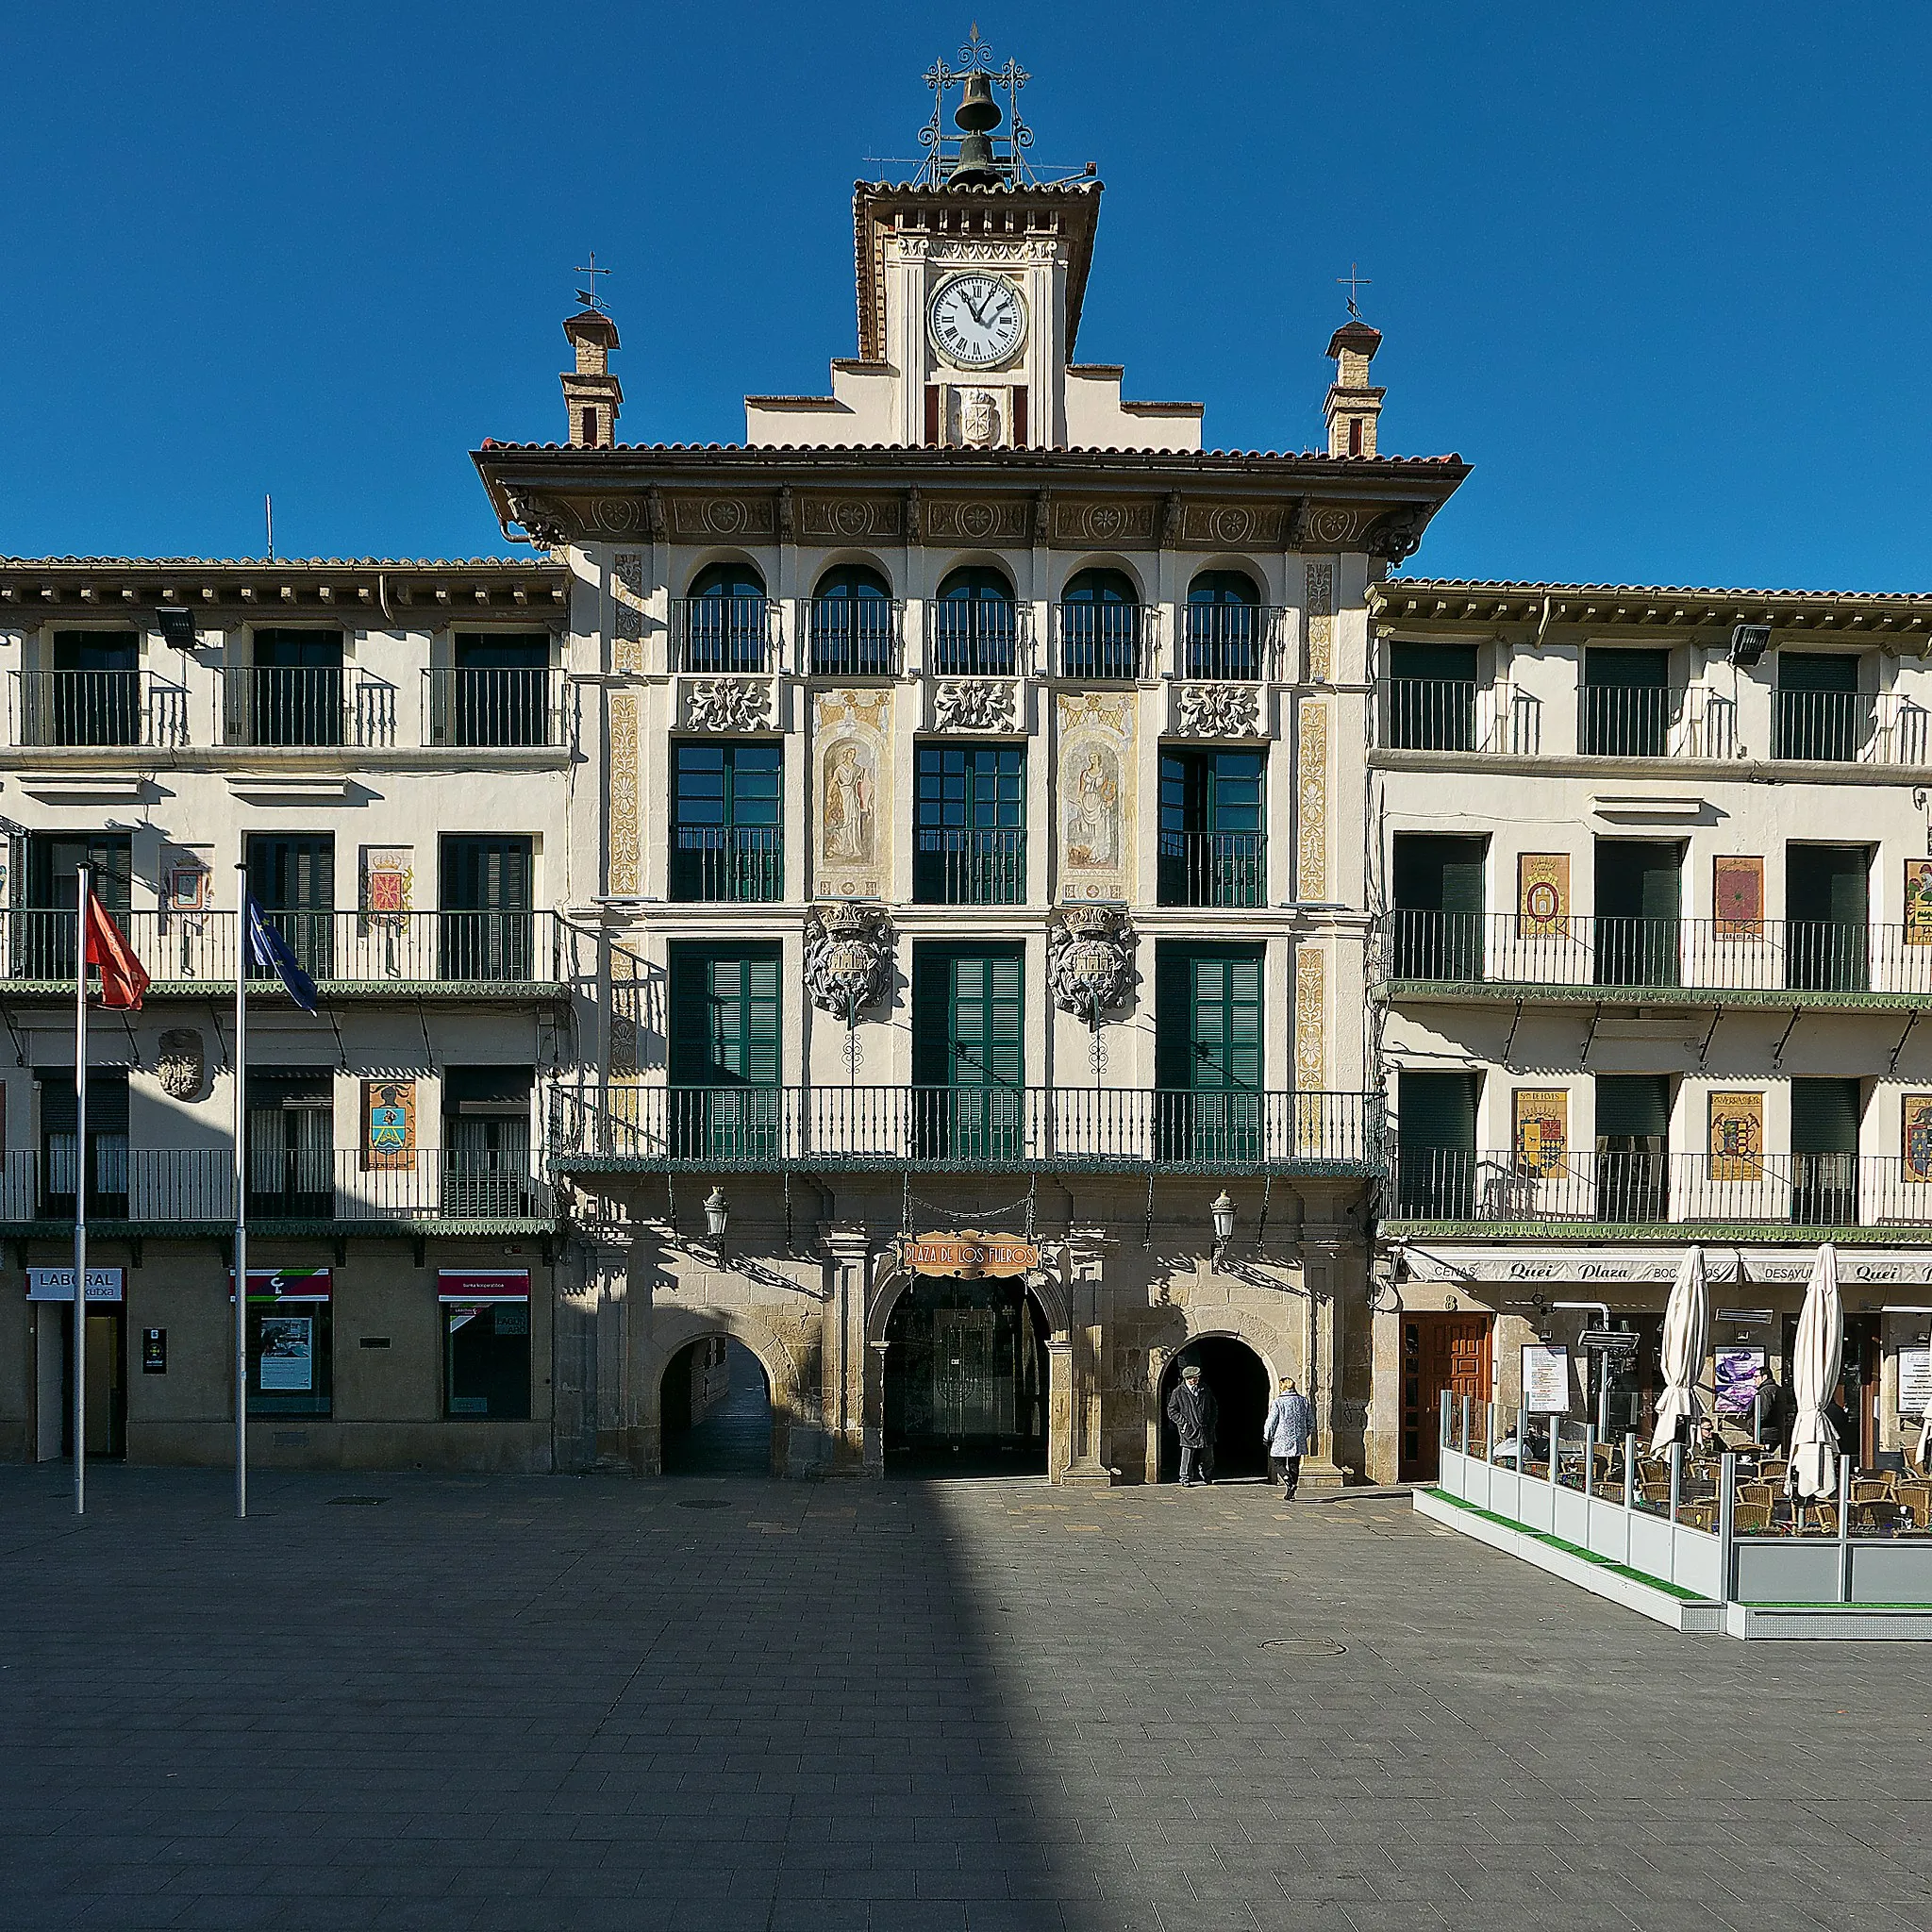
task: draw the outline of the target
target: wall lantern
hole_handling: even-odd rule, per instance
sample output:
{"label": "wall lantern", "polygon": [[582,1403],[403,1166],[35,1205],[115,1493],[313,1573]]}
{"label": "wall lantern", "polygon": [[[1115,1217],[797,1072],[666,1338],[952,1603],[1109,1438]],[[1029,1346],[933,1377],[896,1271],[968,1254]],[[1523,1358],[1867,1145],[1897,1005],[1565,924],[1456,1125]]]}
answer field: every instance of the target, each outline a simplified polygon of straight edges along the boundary
{"label": "wall lantern", "polygon": [[1217,1267],[1221,1263],[1233,1234],[1236,1219],[1235,1207],[1224,1187],[1210,1206],[1210,1211],[1214,1242],[1212,1261]]}
{"label": "wall lantern", "polygon": [[708,1233],[714,1244],[722,1244],[728,1224],[729,1204],[720,1186],[716,1184],[703,1205]]}

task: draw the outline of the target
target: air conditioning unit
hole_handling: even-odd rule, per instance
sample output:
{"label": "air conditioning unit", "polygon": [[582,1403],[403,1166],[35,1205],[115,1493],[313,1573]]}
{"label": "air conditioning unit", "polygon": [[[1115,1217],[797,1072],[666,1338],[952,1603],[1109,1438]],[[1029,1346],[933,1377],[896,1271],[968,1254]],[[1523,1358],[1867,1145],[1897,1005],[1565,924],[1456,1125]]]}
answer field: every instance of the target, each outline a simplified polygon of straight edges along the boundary
{"label": "air conditioning unit", "polygon": [[1734,627],[1730,638],[1729,659],[1735,666],[1747,667],[1756,665],[1770,648],[1772,632],[1769,625],[1738,624]]}

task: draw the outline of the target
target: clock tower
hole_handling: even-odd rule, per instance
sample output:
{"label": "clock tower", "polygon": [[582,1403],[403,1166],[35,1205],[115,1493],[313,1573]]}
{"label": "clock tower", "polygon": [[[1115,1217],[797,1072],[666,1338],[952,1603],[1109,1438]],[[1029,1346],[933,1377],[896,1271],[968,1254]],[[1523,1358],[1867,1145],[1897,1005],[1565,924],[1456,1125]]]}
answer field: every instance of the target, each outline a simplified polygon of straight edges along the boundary
{"label": "clock tower", "polygon": [[[1027,75],[1013,60],[995,71],[977,37],[965,47],[961,70],[938,61],[925,77],[935,95],[934,114],[920,137],[927,158],[909,184],[858,183],[854,193],[859,355],[832,363],[831,396],[747,396],[748,441],[753,444],[878,444],[999,449],[1126,448],[1163,451],[1199,450],[1202,409],[1198,404],[1122,402],[1121,367],[1074,361],[1102,192],[1092,166],[1063,179],[1044,179],[1025,159],[1032,137],[1017,108]],[[956,92],[952,132],[943,123]]]}

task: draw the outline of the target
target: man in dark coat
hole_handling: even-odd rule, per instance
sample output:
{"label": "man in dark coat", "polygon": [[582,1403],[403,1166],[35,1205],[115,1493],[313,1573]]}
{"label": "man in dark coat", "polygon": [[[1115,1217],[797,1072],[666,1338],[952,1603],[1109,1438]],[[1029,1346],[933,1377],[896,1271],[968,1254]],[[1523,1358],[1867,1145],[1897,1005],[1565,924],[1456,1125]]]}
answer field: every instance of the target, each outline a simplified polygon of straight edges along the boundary
{"label": "man in dark coat", "polygon": [[1219,1407],[1211,1391],[1205,1386],[1198,1364],[1185,1367],[1180,1384],[1173,1391],[1167,1408],[1168,1419],[1174,1424],[1181,1444],[1180,1487],[1192,1486],[1197,1467],[1202,1484],[1211,1483]]}

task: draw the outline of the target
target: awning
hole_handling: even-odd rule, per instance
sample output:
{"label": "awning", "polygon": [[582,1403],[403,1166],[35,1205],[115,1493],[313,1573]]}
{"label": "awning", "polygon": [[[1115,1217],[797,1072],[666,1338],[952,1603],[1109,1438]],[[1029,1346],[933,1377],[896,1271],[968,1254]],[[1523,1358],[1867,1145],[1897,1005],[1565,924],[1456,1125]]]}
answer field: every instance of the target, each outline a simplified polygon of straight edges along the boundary
{"label": "awning", "polygon": [[[72,1303],[74,1299],[75,1270],[68,1268],[31,1268],[26,1271],[27,1297],[30,1301]],[[88,1303],[121,1304],[124,1300],[124,1270],[118,1267],[87,1270],[86,1299]]]}
{"label": "awning", "polygon": [[438,1299],[440,1303],[476,1306],[498,1303],[526,1303],[529,1299],[529,1271],[488,1271],[451,1269],[438,1271]]}
{"label": "awning", "polygon": [[[1423,1281],[1511,1284],[1524,1287],[1661,1285],[1673,1282],[1690,1244],[1611,1247],[1533,1247],[1498,1244],[1402,1242],[1395,1249],[1412,1278]],[[1815,1245],[1759,1249],[1703,1243],[1706,1276],[1711,1284],[1802,1288],[1808,1282],[1817,1253]],[[1840,1248],[1840,1281],[1845,1287],[1932,1287],[1932,1245],[1921,1250]]]}
{"label": "awning", "polygon": [[[250,1268],[247,1278],[247,1299],[252,1304],[327,1303],[332,1297],[332,1271],[325,1269],[258,1270]],[[232,1301],[233,1269],[229,1273]]]}

